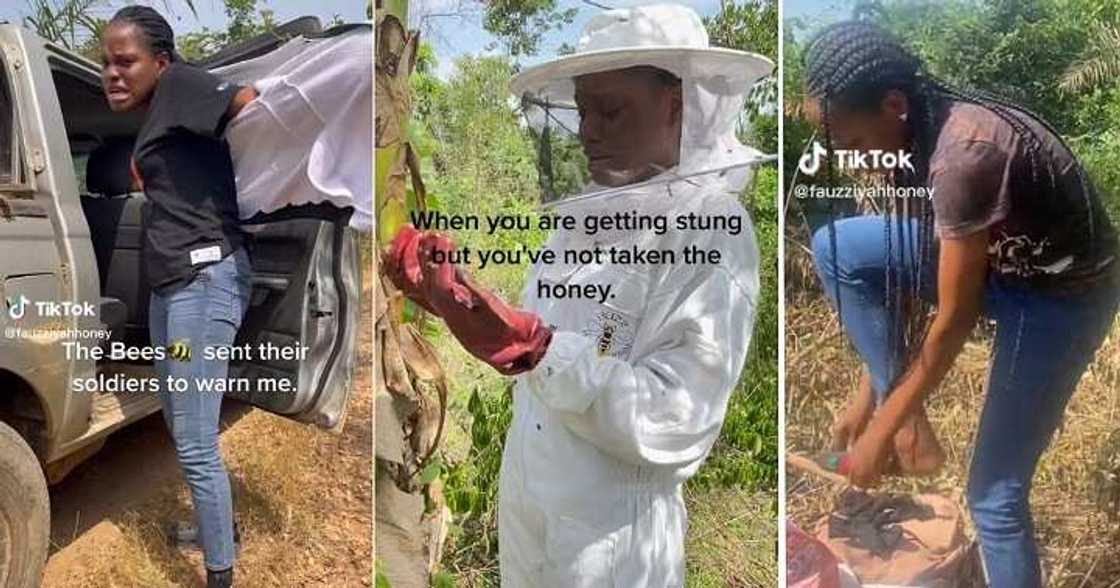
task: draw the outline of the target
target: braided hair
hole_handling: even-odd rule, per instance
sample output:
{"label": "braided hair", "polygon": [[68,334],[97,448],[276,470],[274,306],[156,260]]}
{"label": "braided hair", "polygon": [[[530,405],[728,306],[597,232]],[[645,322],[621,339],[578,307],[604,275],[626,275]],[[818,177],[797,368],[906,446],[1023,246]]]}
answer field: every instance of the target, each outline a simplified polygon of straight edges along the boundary
{"label": "braided hair", "polygon": [[131,5],[123,8],[116,12],[109,22],[107,26],[126,25],[135,26],[142,40],[150,51],[156,55],[161,53],[166,54],[171,62],[183,61],[182,57],[176,52],[174,33],[171,27],[164,17],[151,7],[139,5]]}
{"label": "braided hair", "polygon": [[[1045,120],[1023,107],[985,92],[957,90],[923,72],[922,62],[885,29],[863,20],[838,22],[823,29],[807,43],[804,61],[807,93],[820,101],[826,157],[826,181],[831,185],[836,180],[832,164],[832,135],[830,127],[830,110],[838,106],[853,111],[876,111],[889,89],[904,93],[909,105],[907,117],[914,170],[895,170],[892,180],[896,185],[923,186],[928,182],[930,159],[949,108],[952,101],[971,103],[988,110],[1007,123],[1019,139],[1029,162],[1032,182],[1045,194],[1057,191],[1058,172],[1049,157],[1043,157],[1044,142],[1029,125],[1031,121],[1054,135],[1065,150],[1072,152],[1059,135]],[[895,322],[888,336],[888,347],[893,364],[890,372],[896,379],[902,375],[898,367],[910,365],[924,341],[932,309],[920,296],[923,278],[933,266],[934,236],[933,208],[929,198],[908,199],[901,203],[886,195],[882,204],[885,220],[886,266],[885,275],[887,311]],[[837,257],[834,210],[829,199],[829,240],[833,266]],[[1090,212],[1091,189],[1078,164],[1080,187]],[[916,269],[907,284],[903,277],[903,259]],[[1092,213],[1088,223],[1090,242],[1095,242]],[[833,294],[839,312],[840,288]],[[892,232],[899,251],[892,251]]]}

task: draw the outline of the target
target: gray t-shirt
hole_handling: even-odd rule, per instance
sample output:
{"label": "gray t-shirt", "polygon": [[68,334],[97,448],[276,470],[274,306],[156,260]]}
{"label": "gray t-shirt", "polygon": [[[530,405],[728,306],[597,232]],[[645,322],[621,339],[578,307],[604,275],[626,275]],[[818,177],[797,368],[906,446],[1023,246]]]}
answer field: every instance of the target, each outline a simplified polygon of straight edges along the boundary
{"label": "gray t-shirt", "polygon": [[[1026,114],[1015,111],[1015,118],[1034,131],[1042,143],[1034,170],[1026,150],[1027,145],[1014,130],[1011,124],[983,106],[961,102],[950,103],[929,166],[936,226],[942,239],[959,238],[989,228],[989,268],[1007,283],[1053,292],[1080,291],[1110,273],[1117,247],[1115,231],[1087,175],[1081,171],[1079,162],[1045,126]],[[1046,166],[1056,173],[1053,186]],[[1081,190],[1083,176],[1088,188]]]}

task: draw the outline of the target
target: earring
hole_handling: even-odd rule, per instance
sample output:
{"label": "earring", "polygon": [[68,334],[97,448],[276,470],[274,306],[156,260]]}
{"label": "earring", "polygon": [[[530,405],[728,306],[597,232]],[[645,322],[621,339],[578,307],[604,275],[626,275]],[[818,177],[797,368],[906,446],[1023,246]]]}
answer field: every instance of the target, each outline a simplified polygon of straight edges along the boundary
{"label": "earring", "polygon": [[899,120],[904,121],[906,121],[908,117],[908,113],[903,113],[899,115]]}

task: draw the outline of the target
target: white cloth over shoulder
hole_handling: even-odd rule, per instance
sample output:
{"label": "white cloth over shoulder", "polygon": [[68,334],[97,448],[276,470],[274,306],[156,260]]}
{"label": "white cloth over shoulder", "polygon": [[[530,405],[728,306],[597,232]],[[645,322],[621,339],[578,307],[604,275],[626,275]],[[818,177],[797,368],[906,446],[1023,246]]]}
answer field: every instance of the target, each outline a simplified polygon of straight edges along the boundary
{"label": "white cloth over shoulder", "polygon": [[218,69],[213,72],[231,81],[252,84],[260,94],[229,123],[226,132],[235,171],[240,217],[248,218],[260,212],[273,212],[286,206],[328,202],[342,208],[353,207],[350,226],[367,233],[372,226],[372,29],[361,27],[331,37],[315,38],[296,37],[276,50],[257,58]]}

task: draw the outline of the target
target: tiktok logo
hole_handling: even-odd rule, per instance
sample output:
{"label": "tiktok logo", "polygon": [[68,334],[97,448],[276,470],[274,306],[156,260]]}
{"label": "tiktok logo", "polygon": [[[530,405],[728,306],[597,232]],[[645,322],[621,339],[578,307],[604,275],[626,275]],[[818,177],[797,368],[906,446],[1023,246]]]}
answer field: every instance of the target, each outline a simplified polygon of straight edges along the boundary
{"label": "tiktok logo", "polygon": [[26,308],[30,304],[31,300],[20,294],[18,303],[13,303],[13,301],[10,297],[6,299],[9,317],[13,320],[19,320],[23,318],[26,312]]}
{"label": "tiktok logo", "polygon": [[804,153],[800,159],[798,165],[801,172],[807,175],[815,175],[819,169],[821,164],[821,158],[827,155],[826,149],[814,140],[813,145],[812,153]]}
{"label": "tiktok logo", "polygon": [[[888,151],[880,149],[873,149],[864,151],[852,149],[834,149],[833,153],[836,157],[836,165],[841,170],[868,170],[877,171],[901,169],[913,172],[912,154],[903,150],[895,151]],[[806,175],[813,176],[819,171],[822,158],[828,156],[828,151],[814,140],[811,153],[804,153],[798,163],[799,170]]]}

